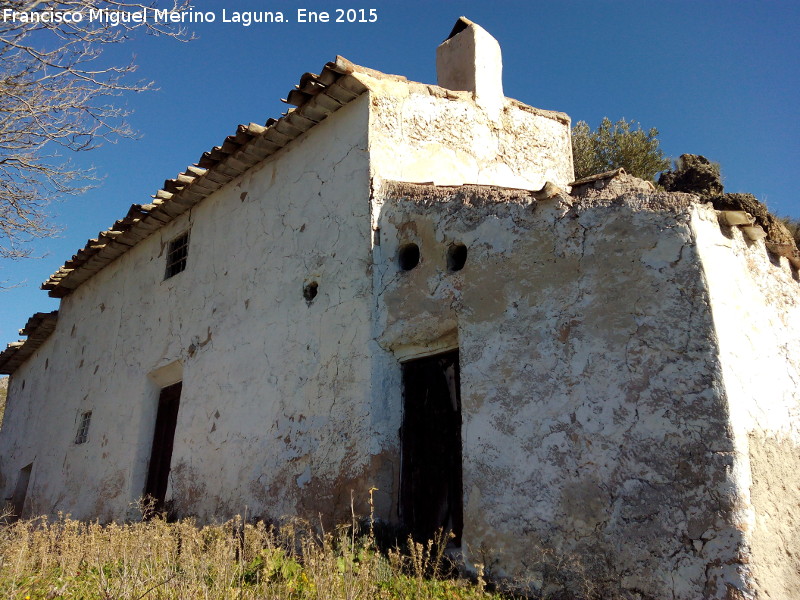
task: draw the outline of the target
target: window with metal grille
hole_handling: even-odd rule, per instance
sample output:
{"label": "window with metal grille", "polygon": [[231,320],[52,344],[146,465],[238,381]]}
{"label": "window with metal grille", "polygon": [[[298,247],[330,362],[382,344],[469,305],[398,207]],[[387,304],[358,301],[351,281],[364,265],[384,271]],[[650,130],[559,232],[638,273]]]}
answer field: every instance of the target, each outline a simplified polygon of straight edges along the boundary
{"label": "window with metal grille", "polygon": [[189,238],[189,233],[188,231],[172,240],[169,244],[165,274],[165,280],[183,271],[186,267],[186,263],[188,254]]}
{"label": "window with metal grille", "polygon": [[92,415],[92,411],[88,411],[83,413],[82,413],[79,425],[75,439],[75,444],[81,444],[87,442],[88,438],[88,432]]}

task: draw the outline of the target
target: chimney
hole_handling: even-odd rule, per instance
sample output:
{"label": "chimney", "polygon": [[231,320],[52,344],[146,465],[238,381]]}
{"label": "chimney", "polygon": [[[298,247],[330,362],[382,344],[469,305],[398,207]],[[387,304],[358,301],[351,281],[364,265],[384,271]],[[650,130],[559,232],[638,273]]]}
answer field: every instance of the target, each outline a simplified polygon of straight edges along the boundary
{"label": "chimney", "polygon": [[483,108],[494,118],[500,117],[504,102],[504,95],[502,85],[502,57],[499,42],[482,28],[463,16],[458,20],[449,36],[437,49],[436,65],[438,85],[451,90],[461,90],[473,92],[477,104]]}

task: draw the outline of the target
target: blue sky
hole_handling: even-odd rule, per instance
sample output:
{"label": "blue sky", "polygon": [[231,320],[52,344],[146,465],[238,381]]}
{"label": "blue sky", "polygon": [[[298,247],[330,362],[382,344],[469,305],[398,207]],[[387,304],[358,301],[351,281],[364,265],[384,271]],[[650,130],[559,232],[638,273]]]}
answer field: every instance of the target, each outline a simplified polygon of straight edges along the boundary
{"label": "blue sky", "polygon": [[[480,24],[498,39],[503,49],[505,94],[539,108],[563,111],[595,127],[603,117],[633,119],[660,131],[663,151],[672,158],[684,153],[700,153],[722,164],[726,192],[752,192],[776,213],[800,217],[800,203],[794,189],[795,170],[800,161],[800,129],[796,113],[800,91],[800,2],[625,2],[621,1],[495,2],[440,1],[412,2],[293,2],[197,0],[196,10],[214,10],[217,22],[190,26],[199,38],[187,44],[142,35],[108,53],[106,60],[127,60],[135,53],[141,79],[155,80],[160,90],[122,99],[134,113],[130,118],[141,139],[125,140],[73,158],[78,166],[94,166],[105,179],[100,188],[52,206],[53,219],[63,228],[59,236],[36,245],[40,259],[0,263],[0,280],[17,286],[0,292],[0,343],[12,341],[31,313],[57,309],[57,303],[38,286],[89,239],[124,215],[130,203],[146,203],[167,177],[172,177],[234,131],[237,123],[263,122],[288,108],[280,102],[305,71],[317,72],[338,53],[361,65],[435,84],[435,49],[461,14]],[[362,24],[300,24],[294,21],[297,7],[334,12],[336,8],[377,9],[378,22]],[[283,11],[290,22],[243,26],[220,22],[223,10]]]}

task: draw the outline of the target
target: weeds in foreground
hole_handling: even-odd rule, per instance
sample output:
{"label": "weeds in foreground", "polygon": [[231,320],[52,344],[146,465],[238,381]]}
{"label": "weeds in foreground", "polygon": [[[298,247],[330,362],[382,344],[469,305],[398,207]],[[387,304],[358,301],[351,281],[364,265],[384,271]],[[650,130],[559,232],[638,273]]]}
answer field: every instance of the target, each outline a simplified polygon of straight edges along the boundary
{"label": "weeds in foreground", "polygon": [[501,597],[463,580],[441,578],[445,573],[444,542],[423,544],[409,542],[408,553],[395,549],[383,554],[377,550],[372,529],[360,538],[355,524],[320,533],[304,521],[292,521],[280,528],[242,522],[239,518],[219,525],[199,526],[191,520],[168,523],[159,517],[133,524],[84,523],[63,516],[53,521],[43,518],[0,525],[0,597],[12,600],[174,600],[301,600],[363,600],[385,599],[458,600],[497,599]]}

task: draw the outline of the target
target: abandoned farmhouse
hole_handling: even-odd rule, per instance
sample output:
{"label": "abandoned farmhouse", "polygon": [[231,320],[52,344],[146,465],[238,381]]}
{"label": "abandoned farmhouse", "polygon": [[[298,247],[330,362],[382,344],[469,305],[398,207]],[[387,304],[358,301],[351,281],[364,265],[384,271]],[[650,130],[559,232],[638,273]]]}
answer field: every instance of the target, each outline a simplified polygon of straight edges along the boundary
{"label": "abandoned farmhouse", "polygon": [[133,519],[136,500],[148,493],[175,513],[209,521],[244,513],[269,519],[292,515],[338,519],[349,516],[351,497],[363,515],[373,486],[376,517],[425,537],[440,527],[452,529],[467,566],[480,562],[495,574],[547,586],[548,557],[572,557],[572,564],[638,598],[788,598],[800,596],[800,290],[796,263],[769,251],[747,213],[716,210],[692,194],[662,192],[620,170],[574,182],[569,116],[528,106],[503,95],[500,46],[486,31],[462,17],[436,54],[438,85],[415,83],[337,59],[317,74],[305,74],[286,99],[295,108],[263,125],[240,125],[234,134],[85,246],[42,285],[61,302],[58,312],[35,314],[0,357],[0,371],[11,374],[6,415],[0,431],[0,494],[22,516],[68,512],[78,519]]}

